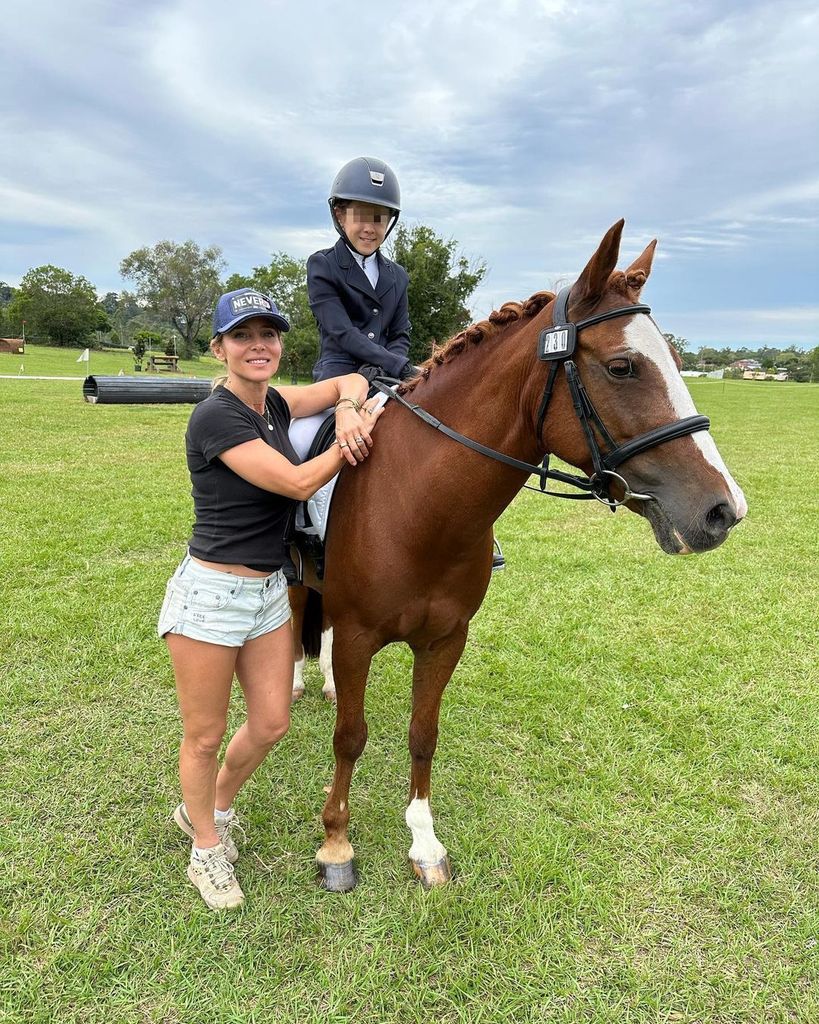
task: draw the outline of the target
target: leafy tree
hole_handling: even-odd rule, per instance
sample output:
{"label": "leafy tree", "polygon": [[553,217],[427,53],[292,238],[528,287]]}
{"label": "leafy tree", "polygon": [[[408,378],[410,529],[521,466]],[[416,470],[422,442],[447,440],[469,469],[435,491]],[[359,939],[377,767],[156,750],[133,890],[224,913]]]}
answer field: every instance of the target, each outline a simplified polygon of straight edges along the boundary
{"label": "leafy tree", "polygon": [[132,293],[124,290],[118,297],[113,317],[119,322],[125,323],[144,314],[145,310],[140,304]]}
{"label": "leafy tree", "polygon": [[226,290],[251,287],[271,296],[279,309],[291,325],[291,329],[284,337],[284,362],[293,377],[299,373],[309,373],[318,356],[319,348],[318,330],[308,302],[306,274],[306,261],[295,259],[283,252],[273,254],[269,265],[254,268],[251,275],[234,274],[226,281]]}
{"label": "leafy tree", "polygon": [[802,350],[798,350],[791,347],[779,352],[775,360],[776,366],[790,370],[793,370],[807,361],[807,354]]}
{"label": "leafy tree", "polygon": [[134,345],[136,353],[136,346],[140,344],[142,351],[142,356],[148,348],[152,351],[158,349],[163,343],[163,339],[161,334],[157,332],[148,330],[140,330],[134,333]]}
{"label": "leafy tree", "polygon": [[101,303],[97,303],[95,331],[108,334],[112,329],[112,324],[108,313]]}
{"label": "leafy tree", "polygon": [[224,266],[220,247],[212,246],[202,250],[192,239],[180,244],[167,240],[157,243],[153,248],[144,247],[133,252],[120,263],[120,272],[123,277],[136,283],[136,295],[149,309],[174,326],[182,338],[181,355],[191,358],[198,350],[196,340],[202,326],[209,318],[221,291],[220,274]]}
{"label": "leafy tree", "polygon": [[0,338],[17,334],[16,328],[12,326],[12,321],[8,314],[8,307],[11,302],[16,290],[6,283],[0,280]]}
{"label": "leafy tree", "polygon": [[675,336],[674,334],[668,333],[664,333],[663,336],[669,344],[669,345],[673,347],[681,357],[685,354],[687,342],[685,338]]}
{"label": "leafy tree", "polygon": [[135,296],[124,290],[118,300],[116,310],[112,318],[112,325],[121,345],[128,346],[132,345],[135,333],[141,330],[160,330],[165,324],[161,317],[144,306],[140,305]]}
{"label": "leafy tree", "polygon": [[731,361],[730,354],[723,350],[719,350],[712,347],[703,347],[699,349],[698,358],[698,367],[705,367],[709,366],[714,367],[726,366]]}
{"label": "leafy tree", "polygon": [[812,382],[819,382],[819,346],[817,346],[809,353],[808,360],[808,364],[810,368],[810,378]]}
{"label": "leafy tree", "polygon": [[107,292],[103,298],[99,300],[99,305],[108,315],[112,320],[116,315],[118,310],[120,298],[119,294],[115,292]]}
{"label": "leafy tree", "polygon": [[144,338],[139,335],[143,332],[137,332],[134,337],[134,341],[131,347],[132,349],[135,366],[141,368],[142,360],[145,354],[147,346]]}
{"label": "leafy tree", "polygon": [[415,362],[421,362],[430,356],[434,343],[444,341],[469,324],[471,317],[466,302],[484,277],[487,269],[483,261],[471,264],[464,256],[456,257],[457,242],[453,239],[447,241],[441,238],[428,226],[421,224],[411,227],[399,223],[392,237],[389,255],[407,270],[409,277],[408,300],[412,334],[410,359]]}
{"label": "leafy tree", "polygon": [[26,322],[28,333],[47,338],[54,345],[84,347],[98,323],[97,296],[94,287],[86,278],[74,275],[66,270],[49,264],[28,271],[8,307],[8,314],[12,322]]}
{"label": "leafy tree", "polygon": [[774,368],[780,355],[780,350],[770,347],[761,347],[758,351],[756,357],[761,363],[763,368],[770,369]]}

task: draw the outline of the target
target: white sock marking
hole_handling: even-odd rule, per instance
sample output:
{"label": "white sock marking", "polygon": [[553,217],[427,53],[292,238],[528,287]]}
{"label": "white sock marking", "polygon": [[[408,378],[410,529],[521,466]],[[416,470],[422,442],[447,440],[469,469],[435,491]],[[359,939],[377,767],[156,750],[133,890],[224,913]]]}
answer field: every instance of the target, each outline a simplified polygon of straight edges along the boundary
{"label": "white sock marking", "polygon": [[330,627],[322,632],[319,659],[319,665],[325,681],[322,689],[323,693],[335,690],[335,685],[332,664],[332,651],[333,629]]}
{"label": "white sock marking", "polygon": [[428,798],[421,800],[416,798],[411,801],[406,810],[405,815],[406,822],[413,836],[413,840],[409,853],[410,859],[418,863],[426,865],[436,864],[446,857],[447,851],[437,838],[434,831],[433,822]]}

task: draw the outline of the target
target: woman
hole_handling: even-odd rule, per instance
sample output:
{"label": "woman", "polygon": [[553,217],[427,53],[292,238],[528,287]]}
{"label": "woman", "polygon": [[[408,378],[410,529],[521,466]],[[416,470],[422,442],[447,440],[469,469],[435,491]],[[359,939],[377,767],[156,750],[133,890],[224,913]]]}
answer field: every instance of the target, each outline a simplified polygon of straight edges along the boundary
{"label": "woman", "polygon": [[[231,806],[237,792],[288,728],[293,666],[293,646],[287,590],[281,567],[286,556],[284,533],[296,501],[308,498],[346,463],[356,467],[367,458],[372,442],[371,430],[380,413],[364,403],[368,384],[361,375],[351,374],[302,387],[269,388],[283,353],[281,336],[290,326],[270,298],[247,287],[221,296],[214,315],[212,352],[226,366],[227,376],[192,413],[186,436],[186,451],[194,501],[195,521],[188,553],[169,582],[157,630],[166,640],[172,661],[183,724],[179,764],[183,801],[174,812],[175,823],[194,841],[187,875],[212,910],[238,906],[244,898],[233,868],[239,854],[230,831],[236,820]],[[289,418],[306,416],[336,405],[336,442],[325,454],[300,465],[288,439]],[[220,769],[216,758],[224,735],[233,674],[243,688],[248,718],[230,740]]]}

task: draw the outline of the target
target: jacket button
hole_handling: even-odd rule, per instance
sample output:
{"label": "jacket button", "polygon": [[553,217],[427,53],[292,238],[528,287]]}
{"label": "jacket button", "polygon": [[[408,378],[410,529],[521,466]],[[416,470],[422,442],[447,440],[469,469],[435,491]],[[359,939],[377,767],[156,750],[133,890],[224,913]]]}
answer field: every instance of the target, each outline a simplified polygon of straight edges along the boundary
{"label": "jacket button", "polygon": [[379,309],[377,308],[373,308],[372,312],[374,313],[372,314],[377,314],[379,313]]}
{"label": "jacket button", "polygon": [[375,335],[373,332],[369,332],[368,335],[367,335],[369,339],[374,339]]}

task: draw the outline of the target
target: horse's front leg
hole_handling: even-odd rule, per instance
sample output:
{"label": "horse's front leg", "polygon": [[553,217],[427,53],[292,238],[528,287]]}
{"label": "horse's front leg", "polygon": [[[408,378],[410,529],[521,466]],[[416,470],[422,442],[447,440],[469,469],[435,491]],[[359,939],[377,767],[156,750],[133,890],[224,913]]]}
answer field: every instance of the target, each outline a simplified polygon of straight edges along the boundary
{"label": "horse's front leg", "polygon": [[355,635],[353,630],[336,629],[333,646],[333,667],[338,683],[336,721],[334,736],[335,770],[332,785],[325,804],[322,816],[325,829],[325,840],[316,856],[319,869],[319,881],[322,887],[334,892],[345,892],[354,888],[357,882],[353,848],[348,837],[350,781],[355,763],[363,751],[367,740],[367,726],[364,714],[364,695],[369,667],[377,646],[366,634]]}
{"label": "horse's front leg", "polygon": [[429,647],[415,650],[413,677],[413,705],[409,736],[409,746],[412,760],[411,771],[410,798],[405,817],[413,839],[408,855],[414,871],[426,889],[451,880],[451,871],[447,852],[435,834],[430,806],[430,785],[432,760],[437,746],[439,712],[443,692],[461,656],[467,638],[467,627],[463,626],[442,641],[437,641]]}

